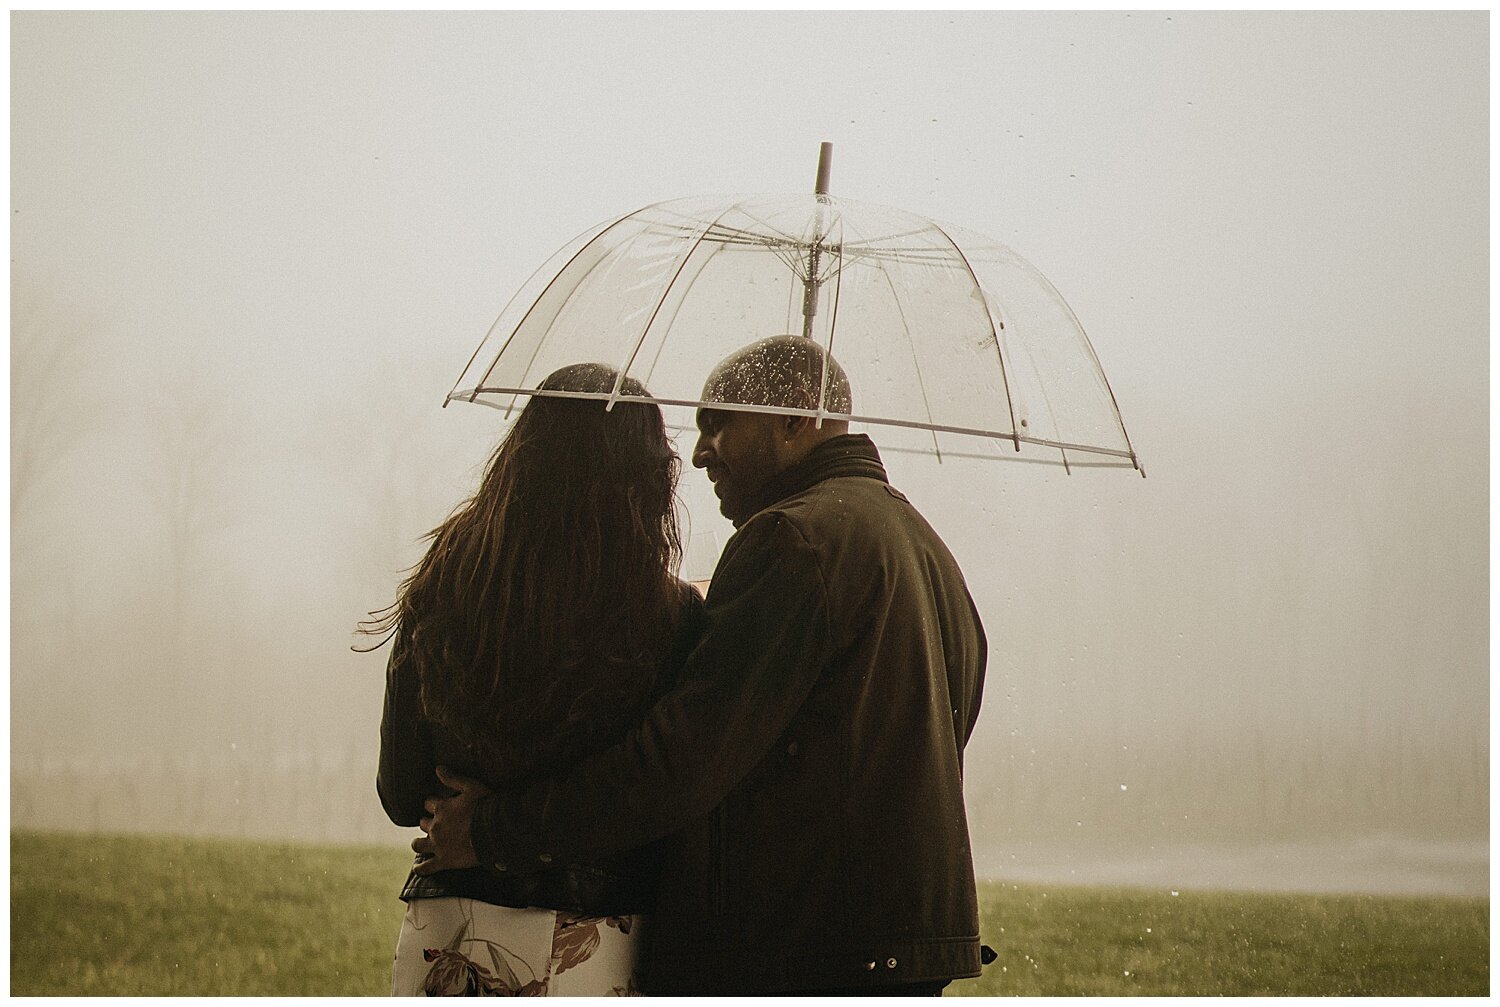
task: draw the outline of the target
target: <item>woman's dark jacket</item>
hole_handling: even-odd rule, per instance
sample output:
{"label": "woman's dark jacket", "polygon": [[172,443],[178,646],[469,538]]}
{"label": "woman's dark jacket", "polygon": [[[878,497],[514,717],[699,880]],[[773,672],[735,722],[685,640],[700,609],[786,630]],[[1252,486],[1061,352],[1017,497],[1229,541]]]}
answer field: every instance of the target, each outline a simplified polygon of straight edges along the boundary
{"label": "woman's dark jacket", "polygon": [[[463,896],[502,906],[554,908],[605,916],[646,912],[652,908],[656,895],[659,855],[649,847],[537,864],[534,870],[499,873],[482,867],[423,876],[410,872],[400,898]],[[493,787],[518,785],[514,775],[421,714],[418,675],[397,638],[388,664],[386,690],[380,731],[381,745],[376,788],[388,816],[397,826],[415,827],[423,814],[423,800],[445,790],[434,772],[439,764]],[[657,672],[648,699],[655,699],[673,680],[703,628],[703,602],[689,586],[681,584],[682,606],[671,647]],[[645,702],[637,708],[609,711],[610,722],[591,734],[600,740],[588,750],[563,753],[560,764],[547,767],[554,772],[620,740],[646,710]],[[505,723],[496,723],[495,731],[506,731]],[[526,733],[537,733],[535,724]]]}
{"label": "woman's dark jacket", "polygon": [[977,904],[961,780],[963,749],[979,714],[986,639],[960,570],[944,543],[901,493],[889,486],[877,452],[866,437],[845,435],[826,442],[767,489],[762,509],[742,525],[726,546],[707,596],[707,627],[676,685],[623,742],[556,779],[480,801],[473,836],[479,857],[503,873],[534,866],[543,857],[590,857],[669,836],[661,845],[662,886],[647,942],[647,992],[745,994],[942,980],[980,974]]}

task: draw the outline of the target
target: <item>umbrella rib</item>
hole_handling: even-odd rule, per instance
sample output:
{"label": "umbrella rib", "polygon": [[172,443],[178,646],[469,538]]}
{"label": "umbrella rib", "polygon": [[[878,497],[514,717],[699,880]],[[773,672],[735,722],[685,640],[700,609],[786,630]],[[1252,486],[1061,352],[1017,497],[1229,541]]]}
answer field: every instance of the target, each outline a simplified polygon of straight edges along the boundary
{"label": "umbrella rib", "polygon": [[617,374],[613,389],[607,402],[606,409],[611,410],[620,396],[620,390],[624,380],[635,360],[660,311],[682,271],[704,239],[704,235],[726,215],[741,205],[742,201],[732,204],[721,211],[708,226],[703,228],[694,242],[682,256],[672,277],[663,288],[662,295],[642,331],[624,365]]}
{"label": "umbrella rib", "polygon": [[[740,205],[741,213],[762,227],[762,231],[716,225],[717,229],[736,238],[747,239],[745,243],[754,244],[775,245],[783,242],[789,247],[804,249],[810,247],[810,243],[796,236],[774,227],[763,217],[744,209],[743,200]],[[925,227],[892,233],[854,243],[854,249],[862,254],[861,245],[871,246],[872,250],[880,243],[924,233]],[[892,251],[940,252],[938,249],[920,247],[911,249],[888,249]],[[838,204],[837,198],[829,197],[829,203]],[[777,238],[767,238],[765,231],[774,234]],[[718,240],[711,233],[710,240]]]}
{"label": "umbrella rib", "polygon": [[[1129,462],[1135,458],[1130,451],[1029,436],[1016,437],[1004,431],[849,413],[828,413],[829,417],[850,422],[969,435],[1007,441],[1018,439],[1027,444],[1119,458]],[[629,402],[653,403],[658,405],[757,413],[815,418],[815,409],[725,402],[668,398],[653,396],[620,395],[618,399]],[[479,392],[608,401],[609,392],[576,392],[548,389],[495,386],[475,389]],[[505,407],[477,398],[478,404],[501,410]]]}
{"label": "umbrella rib", "polygon": [[[641,210],[636,210],[621,216],[602,228],[570,257],[568,262],[554,275],[534,301],[520,321],[506,338],[504,343],[497,352],[495,356],[475,385],[475,390],[471,393],[469,401],[474,402],[479,389],[491,375],[500,358],[516,335],[530,317],[536,306],[546,295],[564,272],[589,248],[603,236],[624,220]],[[511,303],[514,303],[515,296],[519,296],[520,291],[518,290],[496,321],[497,325],[500,317],[504,317],[505,310],[509,309]],[[470,361],[470,366],[478,355],[479,349],[477,348]],[[531,363],[536,359],[534,352]],[[528,371],[531,366],[528,362]],[[649,209],[649,206],[641,209]],[[462,381],[462,373],[459,380]]]}
{"label": "umbrella rib", "polygon": [[[737,240],[754,244],[797,244],[797,239],[773,228],[770,224],[758,221],[763,224],[765,231],[759,232],[750,229],[720,225],[710,229],[709,233],[715,240]],[[719,235],[726,236],[721,239]]]}
{"label": "umbrella rib", "polygon": [[774,227],[767,221],[745,209],[746,199],[731,205],[763,228],[759,232],[745,228],[727,226],[718,222],[723,214],[704,231],[700,239],[725,244],[737,244],[760,247],[801,249],[808,247],[807,243]]}
{"label": "umbrella rib", "polygon": [[1016,420],[1013,397],[1009,387],[1008,376],[1003,353],[998,336],[998,330],[990,307],[989,300],[967,257],[959,246],[940,224],[933,222],[933,226],[949,243],[958,254],[980,294],[990,326],[996,349],[1007,400],[1007,405],[1010,416],[1014,442],[1016,450],[1020,450],[1019,428]]}
{"label": "umbrella rib", "polygon": [[[878,268],[892,293],[897,310],[911,353],[918,385],[929,421],[934,420],[929,398],[927,394],[915,343],[901,302],[901,296],[889,274],[884,268]],[[937,459],[941,464],[942,452],[937,437],[937,431],[930,431],[933,439],[934,449]]]}
{"label": "umbrella rib", "polygon": [[[784,331],[790,335],[793,328],[793,320],[797,307],[798,286],[796,282],[788,283],[788,298],[786,308]],[[795,265],[788,261],[779,251],[775,253],[780,260],[788,266],[794,280],[799,279]]]}
{"label": "umbrella rib", "polygon": [[750,236],[705,233],[703,240],[728,246],[733,245],[760,248],[769,248],[774,249],[786,247],[795,247],[794,243],[784,241],[776,239],[760,239]]}
{"label": "umbrella rib", "polygon": [[919,228],[883,235],[877,238],[866,239],[866,243],[873,245],[879,242],[884,242],[900,238],[911,237],[925,233],[926,227]]}
{"label": "umbrella rib", "polygon": [[[665,346],[666,338],[664,337],[659,344],[650,366],[641,382],[648,388]],[[721,253],[723,249],[723,245],[713,250],[705,259],[689,282],[689,286],[694,283],[714,257]],[[685,299],[674,308],[672,320],[666,324],[669,332],[675,322],[677,314],[680,310]]]}
{"label": "umbrella rib", "polygon": [[[797,244],[799,239],[793,235],[773,226],[761,216],[744,209],[744,204],[747,200],[742,200],[739,205],[745,216],[758,225],[764,230],[780,237],[792,244]],[[744,234],[752,236],[758,236],[756,231],[744,230]]]}
{"label": "umbrella rib", "polygon": [[849,253],[863,258],[868,257],[882,258],[887,257],[904,261],[917,261],[952,264],[952,257],[942,249],[929,246],[891,247],[880,248],[873,246],[863,248],[855,245]]}
{"label": "umbrella rib", "polygon": [[1084,328],[1071,307],[1046,277],[1027,261],[1017,256],[1018,260],[1053,293],[1077,329],[1096,372],[1102,379],[1120,430],[1134,467],[1141,472],[1143,479],[1145,474],[1134,451],[1114,394],[1107,375],[1101,365]]}
{"label": "umbrella rib", "polygon": [[[836,333],[837,314],[842,283],[843,270],[841,264],[835,269],[831,267],[835,281],[835,288],[831,307],[826,356],[822,363],[822,380],[820,384],[818,415],[815,426],[820,429],[826,413],[826,397],[830,375],[829,361],[833,360],[833,346]],[[846,226],[843,213],[836,218],[841,238]],[[841,249],[837,257],[842,260],[842,241],[833,248]]]}

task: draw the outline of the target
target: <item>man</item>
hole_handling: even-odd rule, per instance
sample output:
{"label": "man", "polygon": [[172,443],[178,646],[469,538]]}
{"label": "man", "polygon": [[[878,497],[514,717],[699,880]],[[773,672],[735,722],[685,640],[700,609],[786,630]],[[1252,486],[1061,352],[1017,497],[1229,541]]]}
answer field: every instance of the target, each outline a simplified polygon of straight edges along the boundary
{"label": "man", "polygon": [[934,531],[887,479],[873,443],[832,420],[733,408],[737,405],[816,409],[848,414],[852,399],[843,369],[808,339],[786,335],[757,342],[721,362],[707,381],[703,400],[727,406],[701,409],[693,465],[707,470],[724,513],[735,525],[708,591],[706,632],[678,681],[623,743],[524,793],[488,794],[471,781],[444,777],[459,795],[431,800],[417,852],[436,854],[423,872],[485,863],[505,872],[641,844],[661,838],[662,884],[648,939],[645,979],[648,993],[936,993],[952,979],[980,974],[977,906],[961,782],[963,749],[978,715],[987,647],[980,620],[954,559]]}

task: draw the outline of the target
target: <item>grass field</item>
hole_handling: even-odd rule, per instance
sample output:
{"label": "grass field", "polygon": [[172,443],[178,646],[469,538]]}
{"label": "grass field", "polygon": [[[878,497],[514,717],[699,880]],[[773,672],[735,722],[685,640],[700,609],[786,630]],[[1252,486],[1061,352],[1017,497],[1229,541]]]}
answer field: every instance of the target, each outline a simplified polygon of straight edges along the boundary
{"label": "grass field", "polygon": [[[395,896],[409,858],[400,849],[308,846],[214,840],[17,832],[12,834],[11,985],[12,995],[237,994],[384,995],[388,990],[390,958],[403,908]],[[949,995],[1277,995],[1486,995],[1489,990],[1488,901],[1059,887],[989,883],[982,892],[984,940],[1001,954],[982,979],[952,984]]]}

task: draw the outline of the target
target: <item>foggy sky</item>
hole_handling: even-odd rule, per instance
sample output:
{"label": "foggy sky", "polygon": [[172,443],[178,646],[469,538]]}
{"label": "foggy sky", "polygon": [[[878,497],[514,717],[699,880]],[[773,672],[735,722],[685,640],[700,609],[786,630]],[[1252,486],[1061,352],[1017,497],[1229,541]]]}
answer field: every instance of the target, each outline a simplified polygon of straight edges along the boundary
{"label": "foggy sky", "polygon": [[[967,780],[977,849],[1021,851],[1130,834],[1144,844],[1233,833],[1276,840],[1362,835],[1484,840],[1488,821],[1488,14],[1102,14],[12,14],[12,775],[180,760],[246,769],[301,760],[357,771],[347,807],[380,824],[370,786],[385,654],[350,654],[355,621],[388,602],[421,537],[466,493],[501,429],[499,412],[441,401],[497,313],[536,266],[585,227],[656,200],[703,193],[810,189],[820,140],[834,141],[833,192],[954,222],[1007,242],[1050,277],[1087,329],[1149,476],[888,457],[888,468],[959,556],[991,637],[990,680]],[[699,472],[683,477],[700,567],[729,533]],[[351,810],[319,835],[368,835]]]}

